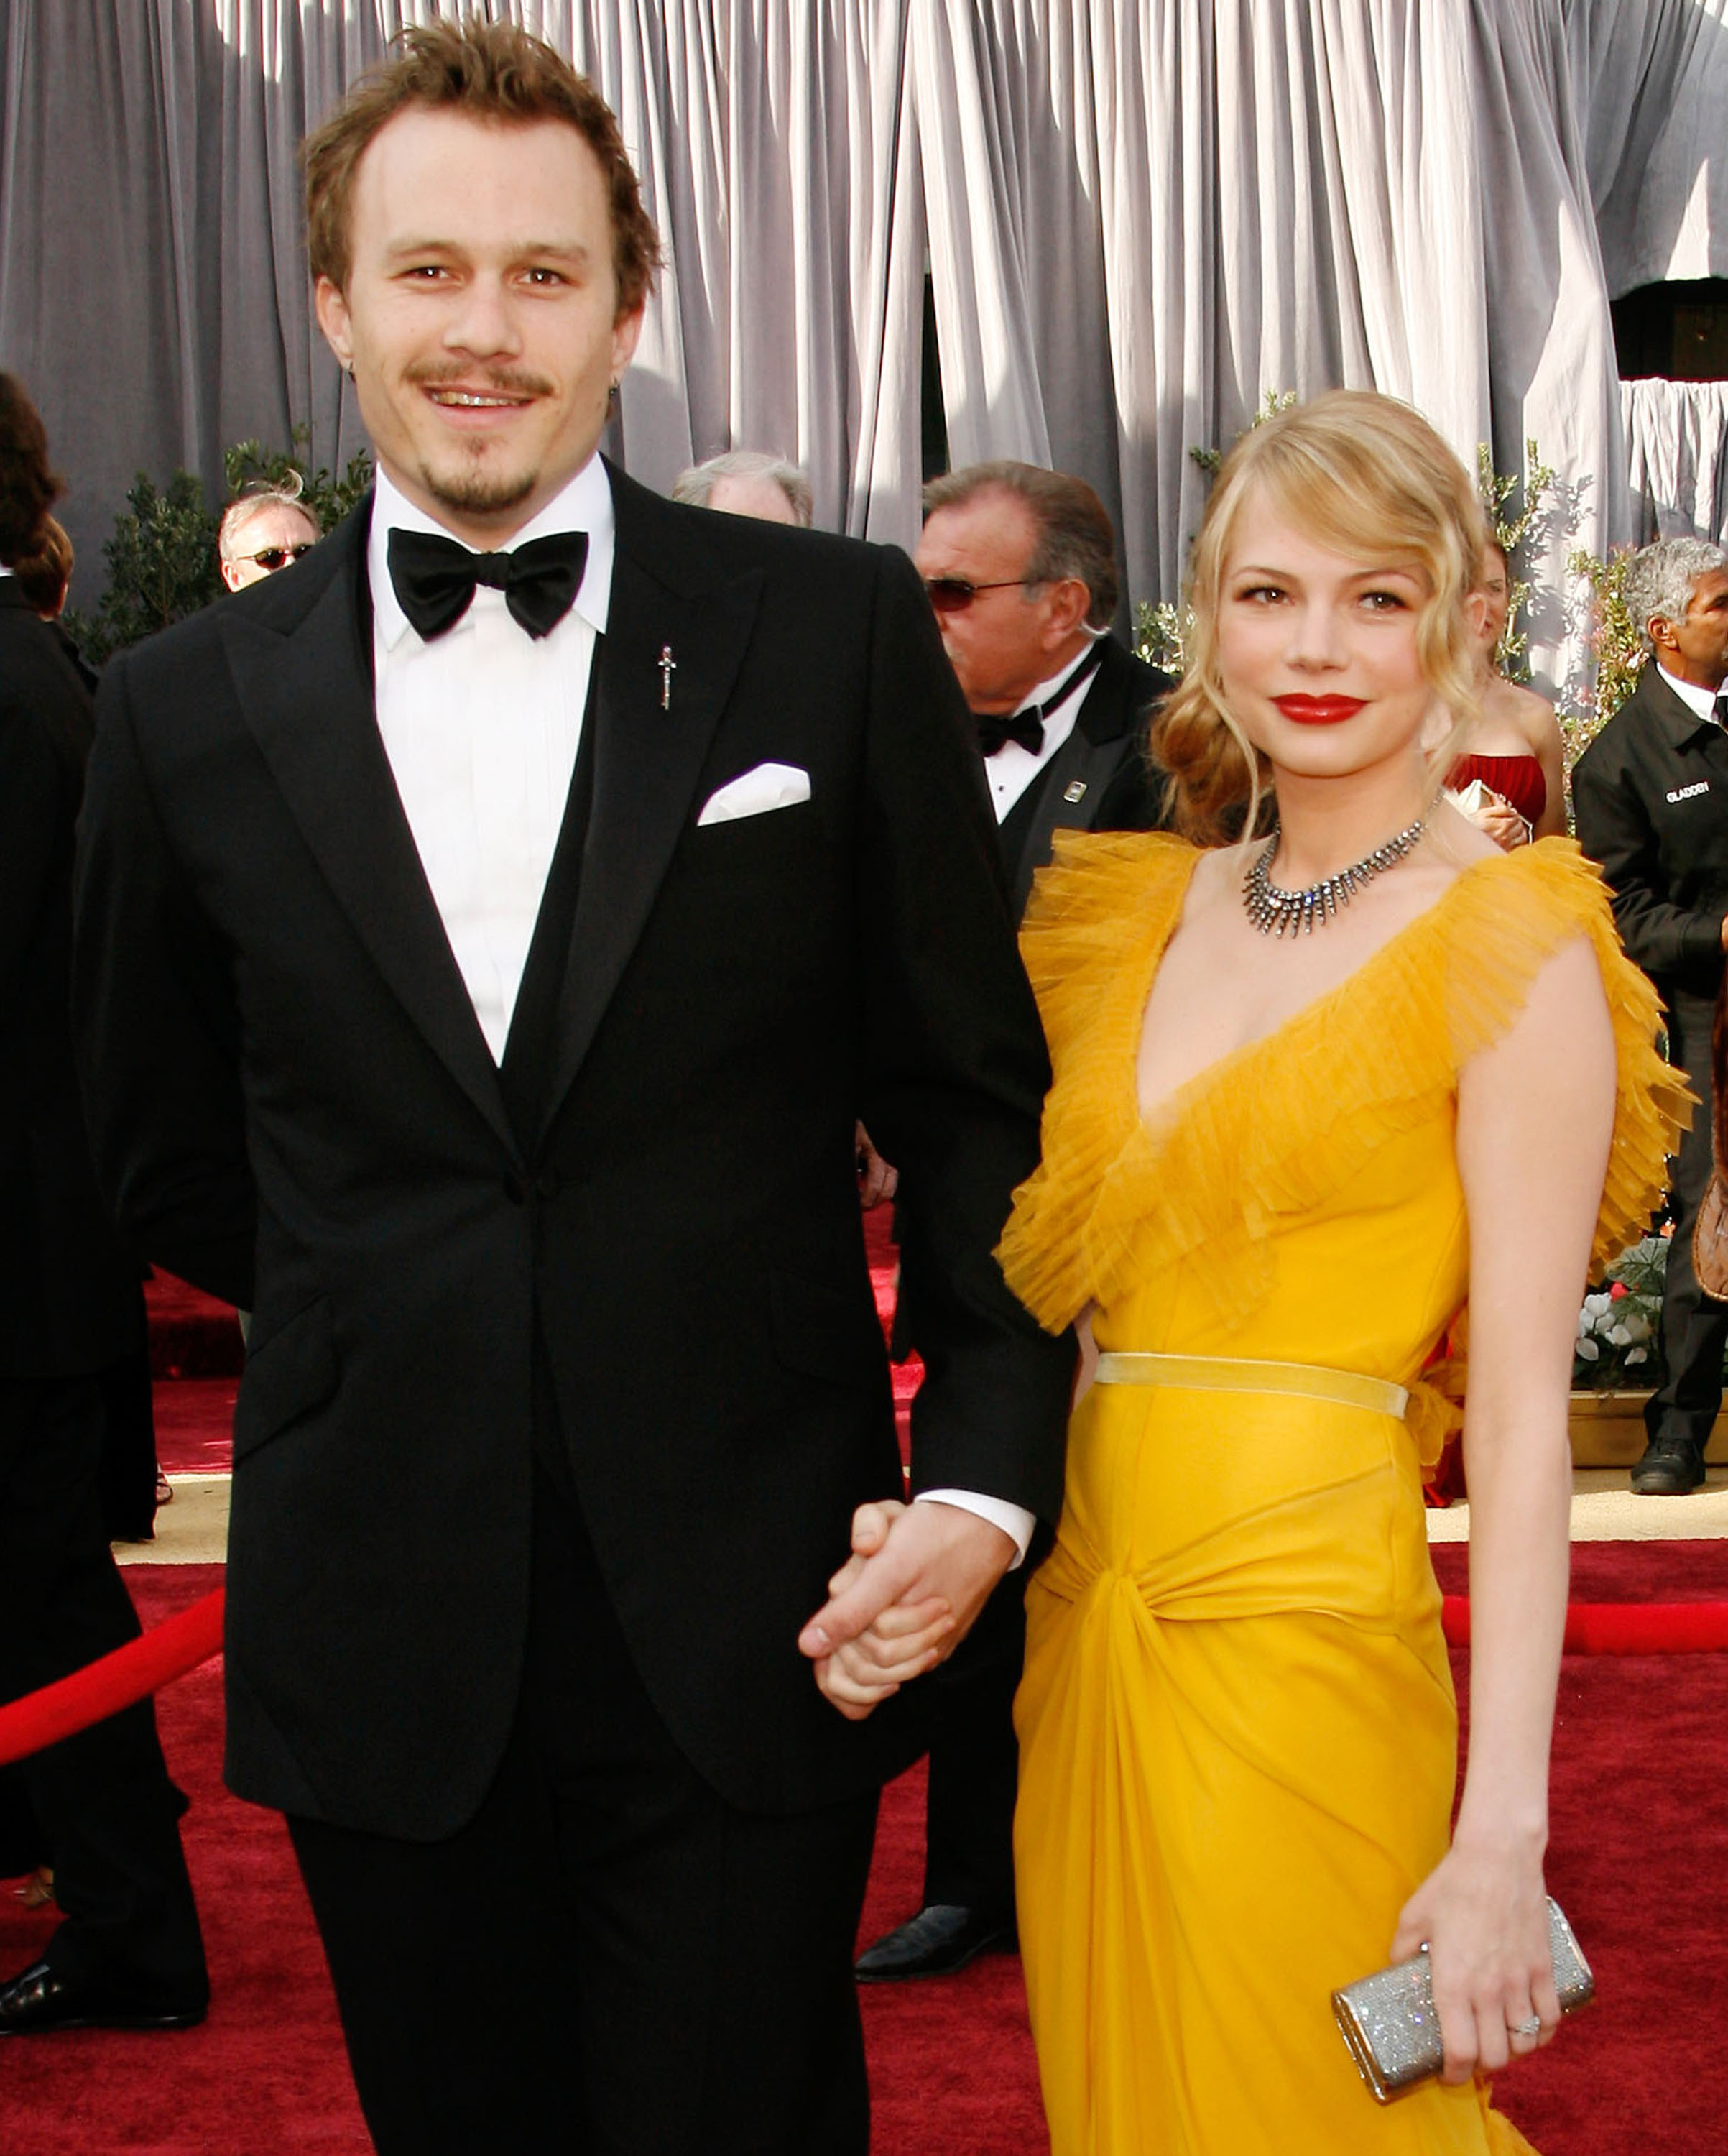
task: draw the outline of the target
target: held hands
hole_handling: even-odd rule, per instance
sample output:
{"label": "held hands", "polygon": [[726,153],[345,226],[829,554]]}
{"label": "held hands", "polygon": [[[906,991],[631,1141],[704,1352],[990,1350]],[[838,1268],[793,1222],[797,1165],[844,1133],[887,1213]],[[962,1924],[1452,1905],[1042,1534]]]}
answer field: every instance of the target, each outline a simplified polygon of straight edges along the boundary
{"label": "held hands", "polygon": [[1433,1993],[1440,2022],[1444,2056],[1443,2082],[1461,2084],[1477,2072],[1492,2073],[1551,2041],[1560,2021],[1560,2009],[1554,1985],[1539,1843],[1522,1849],[1510,1843],[1474,1844],[1461,1837],[1405,1906],[1391,1950],[1393,1962],[1406,1960],[1429,1943]]}
{"label": "held hands", "polygon": [[854,1516],[851,1558],[828,1581],[830,1599],[800,1632],[798,1647],[815,1665],[816,1683],[824,1697],[848,1719],[861,1720],[905,1683],[933,1668],[956,1646],[1015,1555],[1015,1544],[1002,1531],[975,1515],[938,1501],[912,1504],[884,1501],[860,1507]]}

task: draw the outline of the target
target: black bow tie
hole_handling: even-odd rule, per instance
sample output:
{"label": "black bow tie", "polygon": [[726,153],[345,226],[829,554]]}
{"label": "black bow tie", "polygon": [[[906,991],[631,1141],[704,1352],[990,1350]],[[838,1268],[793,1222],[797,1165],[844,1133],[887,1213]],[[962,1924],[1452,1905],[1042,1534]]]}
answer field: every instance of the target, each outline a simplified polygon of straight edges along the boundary
{"label": "black bow tie", "polygon": [[474,552],[451,538],[393,528],[388,536],[387,557],[391,580],[403,612],[423,639],[429,641],[449,630],[466,612],[479,583],[503,591],[510,614],[532,638],[542,638],[556,626],[572,605],[582,578],[588,542],[586,531],[559,533],[533,540],[509,552]]}
{"label": "black bow tie", "polygon": [[1042,752],[1044,739],[1043,716],[1035,706],[1011,716],[973,712],[980,751],[986,758],[995,756],[1011,739],[1035,757]]}

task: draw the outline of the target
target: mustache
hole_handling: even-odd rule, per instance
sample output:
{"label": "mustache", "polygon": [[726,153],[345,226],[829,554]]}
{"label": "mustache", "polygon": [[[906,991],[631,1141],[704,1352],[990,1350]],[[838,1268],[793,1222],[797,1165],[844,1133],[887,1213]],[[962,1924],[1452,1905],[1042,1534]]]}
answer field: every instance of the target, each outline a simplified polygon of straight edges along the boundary
{"label": "mustache", "polygon": [[525,368],[487,365],[479,368],[425,362],[408,368],[405,378],[413,385],[428,388],[445,387],[489,390],[502,393],[544,397],[554,393],[555,385],[548,378]]}

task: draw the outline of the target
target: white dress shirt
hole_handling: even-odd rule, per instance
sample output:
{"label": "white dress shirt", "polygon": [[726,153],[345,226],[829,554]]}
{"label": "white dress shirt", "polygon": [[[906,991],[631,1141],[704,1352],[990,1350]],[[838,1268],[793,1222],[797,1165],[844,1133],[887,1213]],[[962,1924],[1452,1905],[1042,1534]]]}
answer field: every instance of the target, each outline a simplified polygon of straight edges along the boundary
{"label": "white dress shirt", "polygon": [[[534,639],[509,615],[503,592],[482,584],[459,623],[428,644],[408,622],[388,571],[388,532],[396,528],[455,537],[378,472],[367,556],[372,607],[377,720],[387,760],[449,945],[494,1059],[500,1064],[578,753],[597,636],[607,628],[615,540],[614,508],[603,465],[596,456],[510,541],[511,547],[551,533],[586,529],[589,550],[574,605],[547,636]],[[922,1494],[982,1517],[1011,1536],[1023,1560],[1035,1521],[1025,1509],[984,1495],[946,1489]]]}
{"label": "white dress shirt", "polygon": [[[1000,826],[1041,772],[1069,737],[1097,678],[1095,671],[1079,692],[1044,722],[1043,745],[1036,755],[1011,739],[984,762],[997,821]],[[1039,684],[1023,701],[1021,710],[1043,706],[1088,654],[1084,652],[1048,680]]]}
{"label": "white dress shirt", "polygon": [[1678,697],[1700,718],[1719,724],[1722,723],[1716,709],[1718,700],[1725,691],[1708,688],[1679,679],[1658,664],[1658,670],[1664,680]]}
{"label": "white dress shirt", "polygon": [[583,578],[572,608],[545,638],[531,639],[508,613],[504,593],[483,584],[458,624],[428,645],[410,625],[397,601],[387,567],[388,536],[392,528],[453,536],[378,473],[367,559],[372,597],[377,721],[405,813],[454,955],[495,1060],[500,1062],[567,802],[581,735],[596,637],[605,631],[613,567],[615,514],[603,465],[595,458],[512,539],[512,547],[556,532],[585,529],[590,536]]}

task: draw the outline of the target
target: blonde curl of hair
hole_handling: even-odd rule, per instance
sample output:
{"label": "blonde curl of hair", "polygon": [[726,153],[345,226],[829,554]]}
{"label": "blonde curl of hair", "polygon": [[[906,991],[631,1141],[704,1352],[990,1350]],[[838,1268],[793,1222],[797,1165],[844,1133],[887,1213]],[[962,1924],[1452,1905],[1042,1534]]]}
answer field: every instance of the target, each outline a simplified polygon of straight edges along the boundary
{"label": "blonde curl of hair", "polygon": [[1181,833],[1206,845],[1228,844],[1256,830],[1270,774],[1227,704],[1218,656],[1217,619],[1223,578],[1245,504],[1257,493],[1316,543],[1352,560],[1417,572],[1428,588],[1416,629],[1422,670],[1452,721],[1444,739],[1427,752],[1430,798],[1437,794],[1479,716],[1474,648],[1464,602],[1478,583],[1489,527],[1474,488],[1459,459],[1426,419],[1408,405],[1376,392],[1336,390],[1266,419],[1240,438],[1223,463],[1192,555],[1187,600],[1193,615],[1183,678],[1165,702],[1151,732],[1152,753],[1169,775],[1172,820]]}

